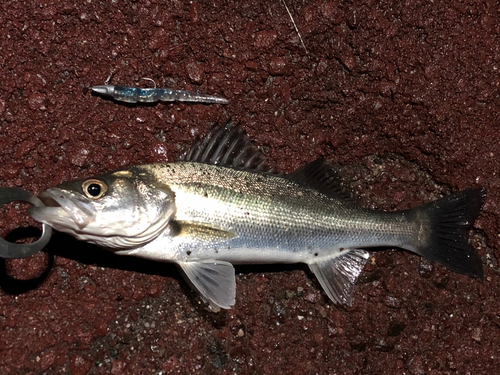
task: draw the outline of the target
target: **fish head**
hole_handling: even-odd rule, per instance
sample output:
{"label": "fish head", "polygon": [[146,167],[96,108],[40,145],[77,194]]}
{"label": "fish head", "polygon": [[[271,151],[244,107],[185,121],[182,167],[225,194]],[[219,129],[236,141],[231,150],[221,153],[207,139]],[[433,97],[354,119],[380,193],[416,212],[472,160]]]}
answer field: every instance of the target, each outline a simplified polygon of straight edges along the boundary
{"label": "fish head", "polygon": [[117,250],[137,248],[151,241],[157,237],[165,230],[175,214],[175,197],[168,185],[159,182],[145,170],[135,169],[130,169],[110,173],[86,179],[66,182],[56,187],[50,188],[42,192],[39,197],[44,203],[46,207],[32,207],[29,214],[37,221],[50,225],[56,230],[70,234],[78,239],[96,244],[103,247]]}

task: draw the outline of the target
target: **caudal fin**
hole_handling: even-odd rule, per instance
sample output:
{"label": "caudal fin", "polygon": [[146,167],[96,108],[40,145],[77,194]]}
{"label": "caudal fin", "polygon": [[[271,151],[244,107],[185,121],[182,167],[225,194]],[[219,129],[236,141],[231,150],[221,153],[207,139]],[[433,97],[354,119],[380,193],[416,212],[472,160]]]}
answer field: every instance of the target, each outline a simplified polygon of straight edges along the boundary
{"label": "caudal fin", "polygon": [[414,209],[416,216],[425,220],[429,226],[429,234],[424,245],[417,246],[416,252],[428,259],[439,263],[453,271],[482,279],[484,275],[483,266],[480,256],[469,243],[469,233],[474,222],[480,213],[486,193],[485,189],[468,189],[445,197],[437,201],[428,203]]}

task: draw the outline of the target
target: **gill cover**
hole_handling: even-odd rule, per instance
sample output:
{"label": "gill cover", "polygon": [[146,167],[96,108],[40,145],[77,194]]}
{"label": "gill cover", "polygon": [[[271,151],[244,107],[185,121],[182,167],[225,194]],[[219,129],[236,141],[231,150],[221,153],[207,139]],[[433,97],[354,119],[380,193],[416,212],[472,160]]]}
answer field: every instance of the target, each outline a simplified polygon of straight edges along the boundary
{"label": "gill cover", "polygon": [[106,174],[87,179],[63,183],[57,187],[46,190],[40,196],[47,207],[32,209],[31,214],[34,219],[50,225],[60,231],[68,233],[79,239],[110,248],[128,249],[141,246],[156,238],[166,227],[175,214],[174,194],[168,186],[158,181],[143,168],[137,166],[130,169]]}

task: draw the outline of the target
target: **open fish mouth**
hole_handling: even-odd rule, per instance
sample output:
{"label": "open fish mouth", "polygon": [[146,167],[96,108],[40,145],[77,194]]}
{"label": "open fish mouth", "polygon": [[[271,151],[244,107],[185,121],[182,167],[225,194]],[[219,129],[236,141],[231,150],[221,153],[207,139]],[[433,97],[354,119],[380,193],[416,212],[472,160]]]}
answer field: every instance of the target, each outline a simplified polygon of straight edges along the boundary
{"label": "open fish mouth", "polygon": [[92,203],[80,200],[74,194],[58,188],[51,188],[46,190],[39,195],[40,200],[44,203],[45,207],[34,207],[30,212],[31,216],[36,220],[54,226],[60,225],[67,226],[73,221],[79,229],[83,229],[93,221],[96,214],[96,210]]}

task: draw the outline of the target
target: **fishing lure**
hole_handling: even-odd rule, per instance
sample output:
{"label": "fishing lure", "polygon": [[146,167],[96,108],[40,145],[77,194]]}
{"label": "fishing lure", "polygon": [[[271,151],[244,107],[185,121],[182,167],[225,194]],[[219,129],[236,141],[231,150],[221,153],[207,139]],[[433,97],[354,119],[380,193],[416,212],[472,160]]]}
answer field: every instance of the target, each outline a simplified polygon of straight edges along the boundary
{"label": "fishing lure", "polygon": [[[50,240],[52,233],[52,229],[48,224],[43,224],[42,235],[36,242],[28,244],[22,244],[12,243],[0,238],[0,258],[14,259],[15,258],[22,258],[33,255],[44,248]],[[20,201],[28,203],[36,207],[44,207],[44,205],[40,199],[27,191],[17,188],[0,188],[0,205],[2,205],[16,201]]]}
{"label": "fishing lure", "polygon": [[[92,92],[101,96],[113,99],[117,101],[121,101],[129,103],[145,103],[166,102],[179,101],[200,103],[213,104],[227,104],[230,102],[226,99],[210,95],[192,93],[192,92],[167,88],[157,88],[155,83],[155,88],[143,88],[128,86],[119,86],[111,85],[106,82],[104,85],[94,86],[91,88]],[[148,78],[143,78],[149,80],[154,81]]]}

